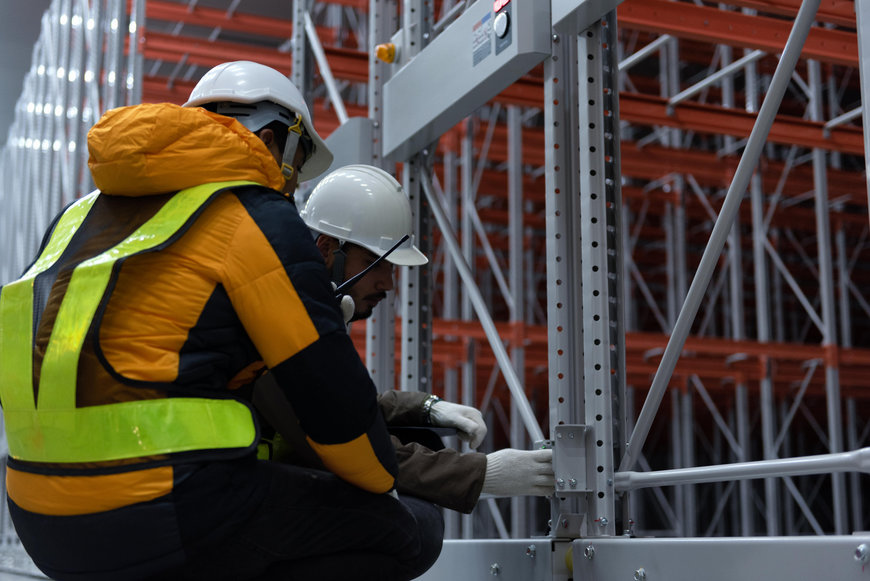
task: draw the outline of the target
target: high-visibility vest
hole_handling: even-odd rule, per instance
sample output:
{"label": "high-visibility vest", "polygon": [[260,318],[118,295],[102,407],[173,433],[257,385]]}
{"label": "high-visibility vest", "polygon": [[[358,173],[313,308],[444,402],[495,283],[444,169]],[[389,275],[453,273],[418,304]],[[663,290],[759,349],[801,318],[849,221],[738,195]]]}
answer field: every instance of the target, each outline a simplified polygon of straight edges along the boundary
{"label": "high-visibility vest", "polygon": [[233,399],[212,399],[201,397],[177,397],[139,400],[76,408],[77,369],[79,358],[86,336],[111,280],[114,265],[119,261],[170,241],[219,190],[240,185],[256,185],[246,180],[206,184],[183,190],[171,197],[155,215],[122,241],[100,254],[82,262],[75,267],[58,312],[43,359],[36,402],[33,387],[34,305],[34,279],[57,262],[100,194],[96,191],[72,204],[60,218],[46,246],[36,261],[20,279],[2,287],[0,294],[0,396],[9,451],[12,458],[34,462],[96,462],[188,451],[252,447],[257,435],[252,413],[248,405]]}

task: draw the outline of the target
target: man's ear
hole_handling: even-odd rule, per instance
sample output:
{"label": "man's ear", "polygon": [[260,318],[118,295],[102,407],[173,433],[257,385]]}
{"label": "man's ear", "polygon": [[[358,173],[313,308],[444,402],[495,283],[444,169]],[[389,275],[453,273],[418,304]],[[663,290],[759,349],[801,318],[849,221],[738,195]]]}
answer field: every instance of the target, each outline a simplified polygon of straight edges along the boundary
{"label": "man's ear", "polygon": [[319,234],[316,239],[315,243],[323,258],[328,268],[331,266],[334,259],[333,252],[338,246],[338,240],[330,236]]}
{"label": "man's ear", "polygon": [[269,128],[263,128],[257,133],[258,137],[262,140],[267,147],[273,143],[275,139],[274,131]]}

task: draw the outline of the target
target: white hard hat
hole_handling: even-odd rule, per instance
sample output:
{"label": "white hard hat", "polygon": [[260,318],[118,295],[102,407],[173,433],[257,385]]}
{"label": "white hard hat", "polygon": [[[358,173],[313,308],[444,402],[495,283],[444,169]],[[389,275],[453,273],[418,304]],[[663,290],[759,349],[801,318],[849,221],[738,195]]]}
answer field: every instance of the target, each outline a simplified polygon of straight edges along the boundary
{"label": "white hard hat", "polygon": [[314,152],[299,171],[300,182],[314,178],[326,171],[332,163],[333,155],[313,126],[309,110],[299,89],[285,76],[277,70],[261,64],[249,61],[234,61],[220,64],[209,70],[194,87],[184,107],[195,107],[213,103],[217,105],[217,113],[235,118],[251,131],[256,132],[272,121],[280,121],[290,126],[296,121],[288,115],[287,110],[301,117],[302,124],[314,145]]}
{"label": "white hard hat", "polygon": [[311,193],[301,215],[308,227],[317,232],[361,246],[380,256],[406,235],[410,237],[385,259],[391,263],[403,266],[418,266],[428,263],[428,258],[413,245],[412,216],[409,201],[402,187],[390,174],[379,168],[367,165],[348,165],[332,172],[322,179]]}

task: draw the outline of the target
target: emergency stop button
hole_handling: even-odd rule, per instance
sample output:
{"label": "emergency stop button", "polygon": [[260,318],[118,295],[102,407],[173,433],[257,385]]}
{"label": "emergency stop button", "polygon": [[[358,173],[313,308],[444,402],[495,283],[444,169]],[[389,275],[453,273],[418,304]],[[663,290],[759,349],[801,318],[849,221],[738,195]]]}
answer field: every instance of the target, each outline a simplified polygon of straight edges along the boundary
{"label": "emergency stop button", "polygon": [[494,31],[497,38],[504,38],[509,33],[510,27],[510,16],[508,12],[498,13],[494,21]]}

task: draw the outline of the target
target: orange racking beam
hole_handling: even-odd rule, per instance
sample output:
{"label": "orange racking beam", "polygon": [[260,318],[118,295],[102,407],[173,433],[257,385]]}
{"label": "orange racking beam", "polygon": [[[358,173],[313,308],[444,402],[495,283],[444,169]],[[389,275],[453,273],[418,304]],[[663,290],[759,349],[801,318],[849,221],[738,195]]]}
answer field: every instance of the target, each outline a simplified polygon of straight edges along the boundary
{"label": "orange racking beam", "polygon": [[[224,41],[209,41],[205,39],[148,31],[144,35],[142,51],[144,58],[178,63],[182,55],[186,55],[189,63],[208,67],[244,57],[272,67],[287,75],[291,74],[291,63],[292,57],[290,53],[243,43]],[[368,57],[363,53],[356,50],[340,48],[325,48],[333,74],[340,79],[361,82],[368,82]]]}
{"label": "orange racking beam", "polygon": [[[227,17],[227,11],[199,6],[190,7],[186,4],[157,0],[149,0],[145,4],[146,18],[171,22],[178,22],[194,26],[218,28],[260,36],[268,36],[284,39],[292,37],[292,20],[255,15],[237,11],[231,17]],[[332,31],[332,29],[324,28],[318,32]],[[146,34],[152,34],[149,30]]]}
{"label": "orange racking beam", "polygon": [[[816,17],[818,21],[854,28],[856,25],[856,21],[854,0],[826,0],[819,6]],[[741,8],[747,8],[778,15],[793,17],[798,13],[802,0],[727,0],[726,4]]]}
{"label": "orange racking beam", "polygon": [[[621,92],[619,96],[621,120],[643,125],[666,126],[705,133],[749,137],[757,115],[745,111],[691,102],[685,102],[674,108],[672,115],[668,115],[667,99],[655,96]],[[828,137],[824,134],[824,123],[808,121],[797,117],[778,115],[768,135],[768,141],[811,148],[818,148],[864,156],[863,128],[851,125],[840,126],[832,129]]]}
{"label": "orange racking beam", "polygon": [[[756,116],[745,111],[689,102],[685,102],[675,107],[672,115],[668,115],[667,102],[664,98],[620,92],[620,110],[622,120],[641,124],[670,126],[699,132],[747,137],[751,131]],[[149,31],[145,36],[143,51],[146,58],[175,61],[187,53],[189,62],[210,67],[228,60],[233,60],[246,53],[253,59],[290,74],[290,55],[276,50],[223,41],[207,41]],[[863,156],[863,133],[861,127],[848,125],[833,128],[826,139],[821,123],[780,115],[772,127],[769,137],[769,141],[837,151]],[[359,82],[368,82],[368,55],[357,50],[338,48],[325,48],[335,78]],[[540,106],[542,101],[542,88],[536,81],[526,80],[511,86],[507,92],[523,92],[530,104],[530,96],[540,94],[541,98],[534,106]],[[658,0],[641,0],[645,2]]]}
{"label": "orange racking beam", "polygon": [[258,62],[276,69],[287,75],[291,74],[292,56],[289,52],[280,52],[275,49],[243,43],[224,41],[209,41],[205,39],[157,32],[152,30],[146,30],[140,50],[146,59],[159,60],[178,63],[183,55],[187,55],[187,63],[194,64],[210,68],[224,62],[237,60],[243,58]]}
{"label": "orange racking beam", "polygon": [[[806,374],[805,361],[816,360],[839,367],[842,385],[857,388],[856,394],[867,397],[866,376],[870,369],[870,349],[833,349],[818,345],[755,342],[703,337],[689,337],[675,370],[671,385],[679,385],[692,374],[712,383],[706,386],[713,393],[732,390],[734,381],[757,382],[769,372],[773,375],[778,391],[789,391],[794,383],[802,381]],[[487,374],[497,362],[486,344],[487,338],[478,322],[437,319],[433,322],[433,364],[453,367],[465,357],[464,342],[470,339],[478,341],[481,346],[476,357],[477,368],[485,368]],[[639,332],[627,332],[625,337],[626,359],[626,374],[630,383],[641,389],[648,387],[669,337],[662,334]],[[496,322],[500,337],[511,344],[522,345],[525,351],[526,376],[534,375],[534,368],[545,369],[548,364],[547,331],[545,326]],[[810,384],[814,392],[821,393],[824,388],[824,373],[819,372]],[[364,349],[365,333],[352,328],[351,334],[359,349]],[[401,322],[396,320],[398,343]]]}
{"label": "orange racking beam", "polygon": [[[762,16],[752,16],[684,2],[673,2],[665,0],[626,0],[617,9],[618,22],[620,27],[662,34],[670,34],[677,37],[776,53],[781,52],[792,28],[792,21]],[[858,67],[858,46],[856,33],[822,28],[812,28],[803,47],[802,57],[853,67]]]}

